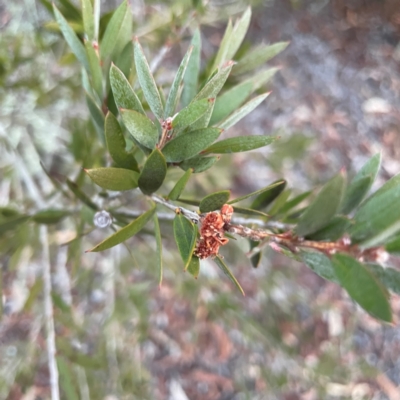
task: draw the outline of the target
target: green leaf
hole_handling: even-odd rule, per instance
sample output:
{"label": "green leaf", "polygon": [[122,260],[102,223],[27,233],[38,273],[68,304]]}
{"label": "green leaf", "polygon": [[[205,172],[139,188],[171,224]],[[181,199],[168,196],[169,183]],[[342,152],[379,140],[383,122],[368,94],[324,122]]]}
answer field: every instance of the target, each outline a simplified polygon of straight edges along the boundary
{"label": "green leaf", "polygon": [[199,208],[201,213],[211,212],[212,211],[221,209],[222,206],[228,202],[231,193],[230,190],[223,190],[225,191],[221,191],[213,193],[203,198],[200,203]]}
{"label": "green leaf", "polygon": [[[251,209],[260,210],[265,208],[273,202],[280,194],[284,190],[286,186],[286,181],[281,179],[274,182],[270,185],[265,188],[261,189],[260,194],[255,198],[250,207]],[[257,194],[255,192],[250,195]]]}
{"label": "green leaf", "polygon": [[246,73],[252,71],[274,57],[281,52],[288,46],[289,42],[279,42],[272,45],[268,45],[262,44],[258,46],[251,51],[242,58],[239,61],[234,67],[233,72],[236,75]]}
{"label": "green leaf", "polygon": [[182,176],[177,182],[167,197],[167,199],[174,201],[179,199],[179,198],[187,183],[193,172],[193,170],[189,168]]}
{"label": "green leaf", "polygon": [[318,240],[316,241],[324,240],[335,241],[341,238],[351,225],[351,220],[344,216],[338,215],[332,218],[330,222],[321,229],[306,237],[311,240]]}
{"label": "green leaf", "polygon": [[313,270],[315,273],[323,278],[336,283],[340,283],[336,275],[335,270],[329,258],[325,255],[319,252],[301,251],[301,257],[306,266]]}
{"label": "green leaf", "polygon": [[385,247],[386,251],[390,253],[400,255],[400,236],[398,236],[388,243]]}
{"label": "green leaf", "polygon": [[166,102],[165,109],[164,118],[171,117],[173,116],[177,105],[179,101],[179,93],[180,89],[185,73],[187,67],[193,50],[193,46],[190,46],[181,63],[179,67],[176,75],[173,82]]}
{"label": "green leaf", "polygon": [[191,103],[186,107],[180,111],[174,118],[172,122],[172,127],[174,128],[174,132],[178,132],[186,128],[195,122],[206,113],[209,108],[210,104],[214,102],[214,99],[200,99],[202,100],[195,101]]}
{"label": "green leaf", "polygon": [[152,217],[155,211],[155,207],[151,208],[153,209],[147,211],[127,225],[91,249],[86,252],[97,252],[105,250],[113,247],[123,242],[133,236],[141,230],[147,223]]}
{"label": "green leaf", "polygon": [[227,55],[232,37],[232,33],[233,29],[232,21],[230,18],[229,20],[225,30],[224,35],[220,43],[219,49],[212,66],[211,71],[213,72],[222,64],[227,60]]}
{"label": "green leaf", "polygon": [[129,82],[121,70],[112,63],[110,70],[110,82],[114,97],[115,102],[118,108],[133,110],[137,112],[145,115],[142,105],[140,101],[135,93],[132,88]]}
{"label": "green leaf", "polygon": [[86,35],[88,40],[91,41],[95,39],[94,18],[93,8],[92,4],[90,0],[82,0],[82,16],[84,28],[84,31]]}
{"label": "green leaf", "polygon": [[166,144],[162,151],[168,162],[180,162],[191,158],[197,155],[217,139],[221,132],[221,130],[217,128],[204,128],[184,134],[175,138]]}
{"label": "green leaf", "polygon": [[[60,385],[66,400],[75,400],[79,398],[78,393],[74,384],[76,382],[76,378],[72,372],[69,363],[60,355],[56,356],[57,365],[59,373],[59,378]],[[89,2],[90,4],[90,0],[86,0]]]}
{"label": "green leaf", "polygon": [[66,20],[57,8],[53,2],[53,9],[56,20],[66,41],[71,49],[73,53],[86,70],[89,71],[89,64],[84,46]]}
{"label": "green leaf", "polygon": [[380,167],[381,161],[381,154],[379,153],[370,158],[369,160],[360,170],[353,179],[346,189],[343,200],[341,206],[341,212],[345,214],[349,213],[360,204],[370,189],[376,177]]}
{"label": "green leaf", "polygon": [[20,215],[9,218],[8,218],[4,221],[0,222],[0,235],[2,235],[7,231],[16,229],[19,225],[21,225],[26,222],[30,219],[30,216]]}
{"label": "green leaf", "polygon": [[296,234],[299,236],[305,236],[315,232],[327,225],[337,212],[341,203],[345,187],[345,174],[341,173],[337,175],[324,185],[315,199],[301,216],[296,229]]}
{"label": "green leaf", "polygon": [[86,100],[88,108],[96,128],[97,128],[98,132],[103,133],[104,131],[104,122],[105,118],[103,113],[93,98],[87,92],[86,95]]}
{"label": "green leaf", "polygon": [[[252,263],[253,268],[258,268],[259,265],[261,261],[262,255],[262,251],[258,251],[257,253],[253,255],[250,259],[251,265]],[[260,242],[251,240],[249,240],[250,246],[250,250],[254,249],[256,247],[260,244]]]}
{"label": "green leaf", "polygon": [[259,95],[246,103],[241,107],[235,111],[228,117],[225,120],[218,124],[218,126],[225,130],[236,124],[239,121],[251,112],[263,101],[267,98],[270,92]]}
{"label": "green leaf", "polygon": [[216,98],[218,94],[224,85],[231,71],[234,62],[229,62],[222,67],[220,69],[206,84],[196,96],[195,96],[194,100],[199,100],[205,98]]}
{"label": "green leaf", "polygon": [[390,305],[388,299],[389,295],[382,284],[373,274],[367,266],[360,263],[354,259],[344,254],[335,254],[332,260],[336,275],[342,286],[346,289],[350,296],[355,301],[370,314],[376,318],[388,322],[392,322],[392,315]]}
{"label": "green leaf", "polygon": [[70,212],[68,211],[57,209],[46,209],[48,210],[43,210],[38,212],[33,215],[32,216],[32,220],[37,223],[44,224],[54,224],[59,222],[70,214]]}
{"label": "green leaf", "polygon": [[197,279],[198,276],[200,271],[200,261],[198,257],[194,256],[192,256],[187,266],[187,270],[193,277]]}
{"label": "green leaf", "polygon": [[265,136],[239,136],[236,137],[225,139],[215,143],[206,149],[202,151],[202,154],[207,154],[211,153],[220,154],[226,154],[247,151],[269,145],[277,139],[277,137]]}
{"label": "green leaf", "polygon": [[106,139],[107,147],[112,159],[116,163],[118,167],[122,168],[131,169],[135,171],[139,172],[137,162],[134,156],[126,151],[126,142],[118,121],[112,113],[108,111],[105,121],[105,135]]}
{"label": "green leaf", "polygon": [[233,283],[236,287],[242,294],[244,297],[245,295],[245,294],[241,286],[233,274],[228,267],[224,262],[218,254],[214,260],[215,262],[218,266],[224,273]]}
{"label": "green leaf", "polygon": [[158,190],[164,181],[166,175],[167,169],[167,165],[165,159],[160,150],[156,148],[148,157],[143,167],[138,180],[139,187],[144,194],[148,195]]}
{"label": "green leaf", "polygon": [[139,174],[136,172],[131,170],[120,168],[112,168],[114,167],[105,168],[101,167],[103,168],[85,169],[85,171],[91,179],[96,184],[104,189],[114,191],[121,191],[133,189],[138,187],[138,182]]}
{"label": "green leaf", "polygon": [[163,117],[163,107],[159,91],[158,90],[149,66],[144,54],[143,49],[136,38],[134,45],[134,57],[136,69],[138,80],[143,91],[144,96],[148,102],[149,106],[153,113],[160,121]]}
{"label": "green leaf", "polygon": [[385,268],[377,264],[368,264],[367,266],[371,271],[382,283],[386,288],[397,294],[400,294],[400,273],[398,270],[391,268]]}
{"label": "green leaf", "polygon": [[98,209],[97,205],[91,201],[91,199],[81,190],[77,184],[68,179],[67,178],[66,183],[68,187],[76,197],[80,200],[90,208],[97,211]]}
{"label": "green leaf", "polygon": [[121,109],[120,112],[124,123],[126,127],[136,141],[147,148],[154,149],[157,143],[159,135],[158,130],[155,124],[146,116],[136,111],[132,110]]}
{"label": "green leaf", "polygon": [[285,214],[289,211],[291,210],[298,205],[308,197],[309,197],[312,192],[313,191],[308,191],[303,193],[302,193],[294,198],[286,202],[286,203],[280,210],[280,214]]}
{"label": "green leaf", "polygon": [[159,223],[159,221],[156,213],[154,213],[153,217],[154,227],[154,231],[156,240],[157,250],[156,259],[157,257],[157,263],[159,274],[159,285],[161,288],[163,277],[163,273],[162,252],[162,246],[161,233]]}
{"label": "green leaf", "polygon": [[218,97],[216,101],[210,121],[210,125],[214,125],[218,122],[227,117],[241,106],[245,100],[249,97],[253,90],[253,85],[251,81],[247,81],[239,84],[228,90]]}
{"label": "green leaf", "polygon": [[241,45],[248,30],[250,24],[251,16],[251,7],[248,7],[242,16],[242,17],[237,20],[233,28],[232,37],[229,44],[229,48],[226,54],[226,60],[234,59],[233,58]]}
{"label": "green leaf", "polygon": [[195,173],[200,173],[205,171],[212,167],[219,159],[220,157],[215,156],[211,157],[208,157],[196,156],[179,164],[179,167],[184,170],[192,169],[194,174]]}
{"label": "green leaf", "polygon": [[358,244],[364,248],[376,246],[383,244],[392,236],[400,231],[400,208],[399,204],[400,194],[400,181],[395,185],[391,185],[382,190],[388,183],[378,190],[378,194],[374,194],[361,205],[354,218],[354,225],[349,233],[353,242]]}
{"label": "green leaf", "polygon": [[181,214],[177,214],[174,219],[173,225],[174,237],[177,244],[178,249],[184,264],[184,271],[188,268],[192,257],[196,242],[197,236],[197,226],[196,226]]}
{"label": "green leaf", "polygon": [[[247,208],[239,207],[235,205],[234,210],[235,214],[236,213],[247,215],[254,215],[260,218],[268,218],[271,217],[267,214],[263,212],[256,210]],[[230,202],[227,203],[230,204]]]}
{"label": "green leaf", "polygon": [[101,42],[100,51],[102,60],[111,57],[115,54],[119,54],[131,39],[132,31],[132,14],[127,0],[124,0],[114,12],[107,26]]}
{"label": "green leaf", "polygon": [[183,88],[182,97],[182,105],[187,106],[192,100],[197,93],[197,89],[199,73],[200,69],[201,49],[201,37],[199,28],[196,28],[192,39],[191,44],[193,48],[183,79],[184,84]]}
{"label": "green leaf", "polygon": [[285,204],[291,193],[291,191],[290,190],[286,190],[280,193],[280,194],[275,200],[273,204],[269,210],[268,209],[268,213],[270,216],[274,216],[278,214],[283,206]]}
{"label": "green leaf", "polygon": [[[130,79],[131,71],[131,69],[133,69],[134,52],[133,51],[133,44],[130,40],[124,48],[120,54],[116,57],[115,64],[121,71],[128,80]],[[132,70],[132,75],[134,75],[133,71]]]}
{"label": "green leaf", "polygon": [[85,44],[89,65],[89,69],[93,88],[99,99],[101,102],[103,99],[103,86],[102,72],[98,55],[95,50],[91,42],[86,40]]}
{"label": "green leaf", "polygon": [[271,191],[273,189],[282,185],[286,186],[286,181],[282,180],[280,180],[275,182],[270,185],[256,191],[234,199],[229,201],[228,204],[234,204],[241,201],[246,199],[252,196],[254,196],[262,194],[262,193]]}

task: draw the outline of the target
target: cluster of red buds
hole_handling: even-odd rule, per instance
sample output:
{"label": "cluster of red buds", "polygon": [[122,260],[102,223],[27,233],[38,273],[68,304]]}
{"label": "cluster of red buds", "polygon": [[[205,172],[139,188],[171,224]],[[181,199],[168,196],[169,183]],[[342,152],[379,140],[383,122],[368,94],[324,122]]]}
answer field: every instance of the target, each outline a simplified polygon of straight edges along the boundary
{"label": "cluster of red buds", "polygon": [[233,207],[228,204],[224,204],[219,212],[210,212],[204,215],[200,220],[201,225],[200,232],[200,238],[194,251],[194,255],[202,259],[210,257],[215,257],[218,253],[219,247],[227,244],[229,240],[228,238],[224,237],[225,231],[225,227],[230,223],[233,212]]}

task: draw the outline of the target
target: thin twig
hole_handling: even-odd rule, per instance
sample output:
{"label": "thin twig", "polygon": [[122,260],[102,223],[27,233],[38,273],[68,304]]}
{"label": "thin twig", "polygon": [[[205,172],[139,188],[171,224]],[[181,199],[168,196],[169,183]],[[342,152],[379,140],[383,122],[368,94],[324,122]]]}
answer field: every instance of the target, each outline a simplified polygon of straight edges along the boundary
{"label": "thin twig", "polygon": [[185,217],[189,219],[194,223],[198,223],[200,219],[200,215],[192,211],[180,206],[179,207],[175,205],[170,203],[161,197],[158,196],[153,194],[152,196],[151,194],[151,199],[157,203],[161,204],[168,208],[172,210],[176,213],[180,213]]}
{"label": "thin twig", "polygon": [[44,308],[46,327],[47,335],[46,339],[48,358],[48,364],[50,377],[51,397],[52,400],[60,400],[59,385],[59,375],[56,360],[56,353],[55,334],[52,297],[51,268],[49,254],[49,246],[46,226],[42,225],[40,228],[40,236],[43,254],[43,271],[44,293]]}

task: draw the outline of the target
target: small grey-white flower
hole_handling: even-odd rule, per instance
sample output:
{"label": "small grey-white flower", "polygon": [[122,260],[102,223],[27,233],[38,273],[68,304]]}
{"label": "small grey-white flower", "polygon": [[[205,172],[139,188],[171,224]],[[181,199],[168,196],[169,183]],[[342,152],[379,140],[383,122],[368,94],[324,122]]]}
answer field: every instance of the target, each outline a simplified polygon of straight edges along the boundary
{"label": "small grey-white flower", "polygon": [[94,223],[96,227],[100,228],[104,228],[109,227],[112,223],[112,216],[107,211],[103,210],[102,211],[96,212],[96,214],[94,216]]}

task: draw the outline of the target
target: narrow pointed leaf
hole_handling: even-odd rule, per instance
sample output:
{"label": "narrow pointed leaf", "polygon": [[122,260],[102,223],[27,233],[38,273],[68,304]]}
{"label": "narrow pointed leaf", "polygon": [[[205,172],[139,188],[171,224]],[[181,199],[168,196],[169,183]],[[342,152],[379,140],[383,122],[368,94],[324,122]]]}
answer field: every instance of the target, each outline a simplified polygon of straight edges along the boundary
{"label": "narrow pointed leaf", "polygon": [[137,162],[133,155],[126,151],[126,142],[120,126],[116,118],[112,113],[108,112],[105,121],[105,134],[107,146],[111,157],[118,167],[123,168],[131,169],[135,171],[139,172]]}
{"label": "narrow pointed leaf", "polygon": [[179,89],[182,83],[185,73],[187,67],[193,50],[193,46],[190,46],[181,63],[178,70],[171,87],[165,106],[164,118],[171,117],[173,116],[177,105],[179,101]]}
{"label": "narrow pointed leaf", "polygon": [[201,117],[205,114],[209,107],[210,103],[214,102],[214,99],[202,99],[191,103],[186,107],[180,111],[174,118],[172,122],[172,126],[175,132],[180,131],[184,129],[195,122]]}
{"label": "narrow pointed leaf", "polygon": [[[77,389],[75,386],[76,378],[71,369],[70,363],[64,359],[64,357],[57,355],[56,358],[57,366],[59,373],[59,377],[60,387],[61,387],[66,400],[75,400],[79,398]],[[90,4],[90,0],[86,0],[89,2]]]}
{"label": "narrow pointed leaf", "polygon": [[103,134],[104,130],[104,124],[105,118],[103,113],[97,104],[93,97],[88,94],[86,94],[86,100],[88,108],[96,128],[98,129],[96,130],[102,134]]}
{"label": "narrow pointed leaf", "polygon": [[192,169],[194,174],[195,173],[200,173],[205,171],[212,167],[219,159],[220,157],[216,156],[208,157],[197,156],[183,162],[179,164],[179,167],[184,170],[187,171],[188,169]]}
{"label": "narrow pointed leaf", "polygon": [[147,223],[152,217],[155,211],[155,207],[151,208],[153,209],[147,211],[127,225],[103,241],[87,252],[96,252],[105,250],[113,247],[125,241],[140,231]]}
{"label": "narrow pointed leaf", "polygon": [[400,294],[400,271],[392,268],[385,268],[377,264],[368,264],[367,266],[371,271],[382,283],[385,287],[396,294]]}
{"label": "narrow pointed leaf", "polygon": [[217,142],[210,146],[201,153],[204,154],[208,154],[212,153],[217,154],[228,154],[232,153],[248,151],[269,145],[275,141],[278,137],[264,136],[241,136],[225,139]]}
{"label": "narrow pointed leaf", "polygon": [[218,94],[222,88],[226,81],[231,71],[234,62],[227,62],[206,84],[200,92],[195,96],[195,100],[199,100],[205,98],[215,98]]}
{"label": "narrow pointed leaf", "polygon": [[337,212],[341,203],[345,187],[345,178],[344,174],[340,173],[326,183],[322,188],[317,196],[300,218],[296,230],[297,236],[304,236],[309,235],[317,231],[327,225]]}
{"label": "narrow pointed leaf", "polygon": [[350,219],[346,217],[341,215],[337,215],[332,218],[330,222],[321,229],[306,237],[311,240],[318,240],[316,241],[324,240],[335,241],[341,238],[348,230],[352,223]]}
{"label": "narrow pointed leaf", "polygon": [[376,318],[388,322],[392,322],[392,314],[388,298],[389,296],[387,291],[379,280],[373,274],[367,266],[360,263],[354,259],[344,254],[337,254],[332,258],[332,263],[335,269],[335,273],[341,284],[355,301],[370,314]]}
{"label": "narrow pointed leaf", "polygon": [[313,191],[307,191],[286,202],[286,204],[281,208],[280,213],[281,214],[285,214],[301,203],[308,197],[309,197],[312,192]]}
{"label": "narrow pointed leaf", "polygon": [[[239,207],[235,205],[234,210],[235,214],[236,213],[247,215],[252,215],[256,216],[260,218],[267,218],[271,217],[267,214],[258,210],[251,209],[249,208]],[[228,204],[230,203],[229,201]]]}
{"label": "narrow pointed leaf", "polygon": [[233,283],[236,287],[242,294],[244,297],[245,295],[245,294],[240,284],[235,277],[231,271],[218,254],[214,260],[215,262],[218,266],[224,273]]}
{"label": "narrow pointed leaf", "polygon": [[146,116],[136,111],[132,110],[121,109],[120,111],[124,123],[126,127],[135,140],[139,143],[147,148],[152,149],[156,146],[159,137],[158,130],[155,124]]}
{"label": "narrow pointed leaf", "polygon": [[367,194],[371,187],[375,179],[380,167],[381,161],[381,155],[382,154],[378,153],[368,160],[368,161],[360,170],[353,179],[346,189],[342,203],[341,208],[341,212],[345,214],[349,213],[358,206]]}
{"label": "narrow pointed leaf", "polygon": [[136,38],[134,45],[134,57],[136,69],[138,80],[143,91],[144,96],[148,103],[150,108],[155,116],[160,120],[163,118],[163,107],[159,91],[158,90],[149,66],[144,54],[143,49]]}
{"label": "narrow pointed leaf", "polygon": [[200,203],[199,208],[201,213],[212,212],[210,211],[218,210],[225,204],[228,202],[231,193],[230,190],[223,190],[225,191],[221,191],[213,193],[203,198]]}
{"label": "narrow pointed leaf", "polygon": [[148,157],[143,167],[138,180],[139,187],[144,194],[148,195],[155,192],[161,186],[164,181],[166,175],[167,169],[167,165],[164,157],[159,149],[154,149],[152,153]]}
{"label": "narrow pointed leaf", "polygon": [[91,41],[95,39],[95,31],[94,27],[95,25],[94,20],[94,16],[92,4],[90,0],[82,0],[82,16],[84,28],[84,31],[86,35],[88,40]]}
{"label": "narrow pointed leaf", "polygon": [[237,20],[233,28],[232,35],[232,39],[230,40],[228,52],[226,54],[226,60],[233,59],[236,53],[240,47],[244,39],[249,27],[251,18],[251,7],[248,7],[242,16],[242,17]]}
{"label": "narrow pointed leaf", "polygon": [[211,68],[211,72],[212,72],[219,67],[223,63],[228,60],[227,56],[232,38],[232,34],[233,28],[232,19],[229,19],[228,23],[225,30],[224,35],[221,40],[218,52],[216,56],[213,64]]}
{"label": "narrow pointed leaf", "polygon": [[[260,264],[262,256],[262,251],[258,251],[257,253],[253,255],[250,259],[251,265],[252,263],[253,268],[258,268]],[[260,244],[260,242],[249,240],[250,246],[250,250],[254,249],[256,247]]]}
{"label": "narrow pointed leaf", "polygon": [[221,132],[221,130],[217,128],[206,128],[190,132],[179,136],[166,144],[162,151],[168,162],[180,162],[191,158],[197,155],[217,139]]}
{"label": "narrow pointed leaf", "polygon": [[[400,231],[400,208],[399,204],[400,196],[400,182],[396,185],[388,185],[388,183],[378,190],[379,194],[374,194],[361,205],[354,218],[354,225],[350,231],[350,235],[353,241],[359,244],[363,247],[368,247],[377,246],[383,244],[392,236]],[[389,188],[385,187],[387,184]]]}
{"label": "narrow pointed leaf", "polygon": [[191,43],[193,47],[192,51],[183,79],[184,84],[183,88],[182,97],[182,105],[187,106],[193,99],[197,92],[198,80],[200,68],[201,41],[200,30],[197,28],[194,33]]}
{"label": "narrow pointed leaf", "polygon": [[291,191],[290,190],[286,190],[280,193],[280,194],[275,200],[273,204],[269,210],[268,209],[268,213],[270,216],[274,216],[277,215],[283,206],[285,204],[291,193]]}
{"label": "narrow pointed leaf", "polygon": [[89,64],[89,69],[93,88],[97,95],[101,102],[103,98],[103,89],[102,85],[103,83],[102,76],[102,72],[98,55],[93,47],[92,43],[90,41],[86,41],[85,44],[86,51]]}
{"label": "narrow pointed leaf", "polygon": [[133,66],[134,62],[133,61],[134,59],[133,44],[130,40],[124,48],[120,54],[116,56],[115,65],[117,66],[127,79],[130,79],[131,74],[131,72],[134,76],[135,74]]}
{"label": "narrow pointed leaf", "polygon": [[197,279],[198,276],[200,271],[200,261],[198,257],[194,256],[192,256],[188,264],[186,269],[193,277]]}
{"label": "narrow pointed leaf", "polygon": [[104,168],[86,169],[85,171],[94,183],[106,190],[121,191],[133,189],[138,187],[138,182],[139,174],[134,171],[126,169],[109,167],[111,168]]}
{"label": "narrow pointed leaf", "polygon": [[330,259],[325,255],[319,252],[301,251],[301,257],[304,263],[318,275],[325,279],[336,283],[340,283],[338,278],[336,275],[335,270]]}
{"label": "narrow pointed leaf", "polygon": [[385,247],[386,251],[393,254],[400,255],[400,235],[389,242]]}
{"label": "narrow pointed leaf", "polygon": [[[274,182],[270,185],[265,188],[261,189],[261,192],[257,196],[252,203],[250,207],[251,209],[260,210],[265,208],[273,202],[280,194],[284,190],[286,186],[286,181],[281,179]],[[258,192],[254,192],[255,195]]]}
{"label": "narrow pointed leaf", "polygon": [[110,82],[114,97],[115,102],[118,108],[133,110],[141,114],[145,114],[141,103],[137,96],[133,90],[129,82],[121,70],[112,63],[110,70]]}
{"label": "narrow pointed leaf", "polygon": [[236,124],[239,121],[251,112],[263,101],[267,98],[270,92],[258,96],[252,99],[246,103],[241,107],[235,111],[228,117],[225,120],[218,124],[218,126],[225,130]]}
{"label": "narrow pointed leaf", "polygon": [[222,95],[217,98],[210,121],[210,125],[214,125],[218,122],[226,118],[232,113],[239,108],[250,95],[252,92],[253,86],[252,82],[246,81],[248,82],[243,82],[226,91]]}
{"label": "narrow pointed leaf", "polygon": [[88,72],[89,70],[89,64],[84,46],[68,23],[64,17],[53,3],[53,8],[55,17],[57,22],[66,41],[71,49],[71,50],[78,60]]}
{"label": "narrow pointed leaf", "polygon": [[119,54],[129,41],[131,36],[132,22],[132,17],[130,8],[127,0],[124,0],[114,12],[108,24],[102,40],[100,48],[101,57],[103,60],[115,54]]}
{"label": "narrow pointed leaf", "polygon": [[173,225],[174,235],[175,240],[177,244],[178,249],[184,264],[185,270],[190,263],[196,242],[196,238],[197,232],[192,222],[191,222],[181,214],[177,214],[174,219]]}
{"label": "narrow pointed leaf", "polygon": [[68,187],[76,197],[80,200],[90,208],[94,210],[98,210],[98,208],[96,204],[92,202],[90,198],[79,188],[77,184],[68,179],[67,178],[66,183]]}
{"label": "narrow pointed leaf", "polygon": [[167,198],[173,201],[178,200],[187,183],[193,172],[193,170],[192,169],[188,169],[182,176],[178,181],[170,192]]}
{"label": "narrow pointed leaf", "polygon": [[262,65],[269,60],[274,57],[281,52],[288,46],[289,42],[279,42],[272,45],[268,45],[262,44],[255,48],[238,61],[233,70],[233,74],[237,75],[251,71]]}
{"label": "narrow pointed leaf", "polygon": [[207,104],[207,108],[206,111],[187,128],[186,131],[192,131],[208,127],[209,126],[209,122],[212,114],[215,102],[214,100],[210,99]]}
{"label": "narrow pointed leaf", "polygon": [[24,215],[20,215],[9,218],[5,220],[0,222],[0,235],[2,235],[6,232],[10,230],[16,229],[19,226],[26,222],[30,219],[30,216]]}
{"label": "narrow pointed leaf", "polygon": [[157,252],[156,256],[159,275],[159,285],[161,288],[163,277],[163,273],[162,252],[162,243],[161,234],[158,217],[157,218],[157,213],[154,213],[153,217],[154,227],[155,239],[156,237]]}
{"label": "narrow pointed leaf", "polygon": [[56,209],[46,209],[48,210],[43,210],[38,212],[33,215],[32,216],[32,220],[37,223],[44,224],[55,224],[59,222],[69,215],[70,215],[70,212],[64,210]]}
{"label": "narrow pointed leaf", "polygon": [[228,204],[234,204],[241,201],[253,196],[259,195],[265,192],[267,192],[279,186],[287,184],[285,183],[287,182],[283,180],[279,180],[266,187],[263,188],[256,191],[243,196],[241,196],[232,200],[228,201]]}

